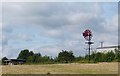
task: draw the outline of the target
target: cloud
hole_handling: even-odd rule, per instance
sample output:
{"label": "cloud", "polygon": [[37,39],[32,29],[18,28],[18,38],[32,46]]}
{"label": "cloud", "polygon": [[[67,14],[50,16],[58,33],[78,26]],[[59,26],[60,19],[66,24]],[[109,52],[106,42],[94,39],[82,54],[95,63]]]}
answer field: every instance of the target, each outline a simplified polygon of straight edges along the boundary
{"label": "cloud", "polygon": [[[7,49],[5,51],[4,55],[9,54],[12,50],[17,51],[14,53],[15,57],[17,52],[18,54],[18,49],[30,48],[31,50],[35,50],[35,52],[40,52],[44,55],[56,56],[56,54],[62,50],[73,50],[73,51],[77,56],[82,55],[85,53],[85,49],[84,49],[87,45],[84,44],[85,40],[82,36],[83,31],[88,28],[92,30],[93,34],[93,41],[96,43],[91,47],[95,48],[99,46],[99,41],[105,41],[106,45],[112,45],[112,44],[116,45],[118,41],[113,41],[113,39],[117,39],[117,31],[116,31],[118,26],[117,23],[117,12],[113,12],[110,10],[104,10],[108,7],[112,7],[113,8],[116,3],[108,4],[110,3],[81,3],[77,2],[71,3],[70,2],[66,3],[52,3],[48,2],[32,3],[11,3],[7,2],[9,3],[3,3],[3,20],[4,24],[3,31],[3,43],[6,44]],[[7,47],[12,45],[13,49],[8,49],[11,47]],[[105,11],[110,11],[113,13],[108,13]],[[106,16],[106,13],[110,15]],[[6,54],[7,50],[9,50],[8,53],[7,52]],[[106,36],[108,37],[110,38],[106,38]],[[110,6],[105,6],[108,5]]]}
{"label": "cloud", "polygon": [[94,0],[56,0],[58,1],[54,0],[50,0],[52,1],[46,0],[42,1],[44,0],[33,0],[35,1],[31,0],[16,0],[18,1],[14,0],[1,0],[4,2],[118,2],[120,0],[96,0],[98,1]]}
{"label": "cloud", "polygon": [[106,30],[111,31],[118,31],[118,15],[116,15],[111,18],[113,19],[106,19],[105,24],[103,24],[104,26],[105,29],[106,27]]}
{"label": "cloud", "polygon": [[20,50],[23,48],[19,48],[19,49],[15,47],[11,46],[4,46],[6,47],[2,48],[2,56],[5,57],[5,56],[9,58],[16,58],[20,52]]}
{"label": "cloud", "polygon": [[26,34],[20,33],[13,38],[16,39],[26,41],[31,41],[31,37],[30,37]]}
{"label": "cloud", "polygon": [[[36,50],[33,52],[37,53],[39,52],[43,55],[41,56],[49,55],[47,56],[57,57],[58,53],[61,52],[61,48],[56,45],[52,46],[54,45],[48,45],[41,47],[37,47],[31,50]],[[53,54],[53,52],[54,52],[54,53]]]}
{"label": "cloud", "polygon": [[4,35],[2,35],[2,44],[3,46],[8,44],[8,40],[6,36]]}
{"label": "cloud", "polygon": [[[11,21],[11,24],[17,24],[21,26],[21,25],[25,25],[25,24],[29,26],[30,25],[35,24],[33,25],[43,26],[45,28],[57,28],[67,25],[71,25],[73,23],[74,25],[79,23],[79,25],[81,21],[82,23],[86,22],[83,20],[87,19],[88,21],[90,17],[90,20],[93,16],[100,12],[101,12],[101,7],[97,4],[99,3],[90,3],[90,4],[88,3],[80,3],[80,6],[79,3],[34,3],[36,4],[32,3],[3,3],[3,10],[4,14],[3,15],[3,19],[4,17],[6,22],[7,20],[9,24]],[[83,9],[83,5],[92,6],[90,5],[93,4],[92,8],[90,7],[84,7]],[[96,5],[98,9],[98,5],[99,6],[99,10],[97,9],[96,11]],[[67,7],[64,7],[65,6]],[[90,10],[91,9],[93,10]],[[51,27],[48,27],[49,26]]]}

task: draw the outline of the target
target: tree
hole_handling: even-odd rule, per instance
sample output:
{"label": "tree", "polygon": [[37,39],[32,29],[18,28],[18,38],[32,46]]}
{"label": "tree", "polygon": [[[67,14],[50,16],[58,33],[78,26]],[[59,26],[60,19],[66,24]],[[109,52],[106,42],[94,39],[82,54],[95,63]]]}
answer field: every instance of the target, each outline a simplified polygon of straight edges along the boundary
{"label": "tree", "polygon": [[118,49],[114,49],[115,53],[115,58],[118,62],[120,58],[120,51]]}
{"label": "tree", "polygon": [[44,56],[41,58],[41,62],[44,63],[49,63],[50,61],[50,57],[48,56]]}
{"label": "tree", "polygon": [[85,60],[87,60],[89,59],[89,55],[87,55],[89,54],[85,55],[84,59],[85,57]]}
{"label": "tree", "polygon": [[113,51],[109,52],[106,54],[106,61],[109,62],[113,61],[115,59],[115,55]]}
{"label": "tree", "polygon": [[118,62],[120,62],[120,52],[119,50],[118,57]]}
{"label": "tree", "polygon": [[40,63],[41,61],[41,54],[39,53],[37,53],[33,55],[33,62],[36,63]]}
{"label": "tree", "polygon": [[58,56],[58,61],[64,63],[72,62],[75,58],[75,56],[74,56],[72,51],[68,51],[70,52],[62,50],[63,51],[59,53]]}
{"label": "tree", "polygon": [[75,58],[77,62],[78,61],[83,60],[85,58],[81,56],[80,56]]}
{"label": "tree", "polygon": [[95,52],[91,52],[93,53],[90,55],[90,61],[91,59],[94,63],[97,62],[96,56],[97,57]]}
{"label": "tree", "polygon": [[33,51],[30,51],[28,55],[29,56],[33,56],[34,55]]}
{"label": "tree", "polygon": [[17,59],[27,59],[27,58],[29,55],[30,54],[28,49],[24,49],[26,50],[22,50],[18,56]]}
{"label": "tree", "polygon": [[103,53],[98,52],[97,54],[96,52],[95,60],[93,61],[98,62],[104,62],[105,60],[105,54]]}
{"label": "tree", "polygon": [[33,58],[34,54],[33,51],[31,51],[28,53],[27,62],[28,63],[33,63],[34,61],[34,56]]}
{"label": "tree", "polygon": [[28,57],[26,62],[29,63],[33,63],[34,61],[33,56],[30,56]]}
{"label": "tree", "polygon": [[93,51],[91,55],[90,54],[90,59],[94,60],[96,55]]}

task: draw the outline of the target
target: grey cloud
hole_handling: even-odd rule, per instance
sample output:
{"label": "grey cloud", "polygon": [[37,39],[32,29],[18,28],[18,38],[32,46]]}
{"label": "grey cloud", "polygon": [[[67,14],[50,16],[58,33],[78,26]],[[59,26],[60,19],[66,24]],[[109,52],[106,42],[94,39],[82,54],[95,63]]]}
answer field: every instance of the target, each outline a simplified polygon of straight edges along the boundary
{"label": "grey cloud", "polygon": [[[106,19],[103,17],[101,16],[104,14],[104,10],[102,4],[103,3],[7,3],[3,4],[3,13],[4,11],[3,17],[3,21],[5,21],[5,26],[9,26],[10,27],[11,25],[13,29],[15,25],[16,26],[23,26],[26,28],[33,27],[39,29],[39,34],[37,35],[41,36],[55,40],[60,40],[59,45],[55,45],[45,46],[40,48],[44,54],[47,53],[48,48],[50,50],[49,54],[55,55],[54,52],[56,53],[56,52],[51,50],[58,50],[57,48],[59,48],[59,50],[64,49],[71,50],[75,50],[76,55],[78,51],[82,52],[83,54],[83,51],[79,51],[84,49],[83,47],[87,45],[84,44],[85,41],[83,37],[82,36],[84,29],[89,28],[92,30],[95,37],[93,37],[93,39],[96,43],[95,44],[97,47],[99,43],[96,42],[101,41],[97,38],[101,38],[102,40],[102,36],[104,36],[109,33],[108,32],[104,26],[105,25],[110,22],[109,20],[106,24]],[[27,40],[27,35],[21,36],[23,35],[16,35],[15,37],[12,35],[11,35],[12,37],[17,38],[18,38],[18,40],[22,39]],[[108,40],[104,39],[105,41],[109,41],[110,42],[113,37],[110,34],[110,39]],[[100,35],[101,33],[105,33],[104,35]],[[113,25],[116,20],[114,21],[113,19]],[[37,47],[34,47],[34,49],[37,49]],[[30,36],[28,36],[28,37],[32,37]],[[112,41],[111,43],[113,43]],[[60,51],[56,51],[58,52]]]}
{"label": "grey cloud", "polygon": [[[4,46],[6,47],[2,48],[2,56],[5,57],[12,58],[16,58],[18,55],[21,49],[15,48],[17,47],[9,46]],[[13,54],[13,52],[14,52],[14,53]]]}
{"label": "grey cloud", "polygon": [[[100,12],[98,11],[94,11],[96,8],[93,3],[8,3],[7,5],[7,3],[3,5],[3,13],[4,11],[3,18],[5,15],[5,19],[12,23],[17,23],[18,25],[23,24],[25,25],[27,22],[27,25],[30,25],[34,23],[34,24],[45,27],[46,28],[50,27],[52,28],[59,27],[67,25],[70,25],[72,21],[69,21],[69,17],[73,15],[73,16],[77,14],[75,13],[85,13],[85,14],[89,13],[94,14]],[[91,7],[83,7],[83,5],[91,6],[91,4],[93,4],[93,6]],[[78,19],[82,20],[84,18],[83,16],[82,19],[80,19],[81,17]],[[98,3],[94,4],[96,5]],[[77,19],[78,22],[77,23],[79,22]],[[81,20],[80,23],[81,22],[82,22]]]}
{"label": "grey cloud", "polygon": [[10,27],[6,27],[1,30],[3,30],[2,33],[2,45],[3,47],[8,45],[8,42],[12,40],[15,41],[15,40],[24,41],[32,41],[31,37],[25,33],[23,33],[13,34],[13,29],[8,28]]}
{"label": "grey cloud", "polygon": [[8,44],[8,39],[4,38],[3,40],[2,38],[2,46],[3,46]]}

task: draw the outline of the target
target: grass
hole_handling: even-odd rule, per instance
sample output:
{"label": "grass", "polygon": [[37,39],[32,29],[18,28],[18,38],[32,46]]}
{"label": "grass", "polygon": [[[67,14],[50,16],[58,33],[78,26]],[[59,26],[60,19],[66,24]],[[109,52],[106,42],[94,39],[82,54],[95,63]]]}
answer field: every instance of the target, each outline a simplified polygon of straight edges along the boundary
{"label": "grass", "polygon": [[97,63],[95,64],[91,63],[93,64],[89,63],[90,64],[79,63],[63,64],[47,64],[31,65],[6,65],[8,66],[3,65],[2,68],[2,74],[49,74],[47,73],[54,74],[117,74],[118,72],[118,64],[117,62],[113,62],[111,63]]}

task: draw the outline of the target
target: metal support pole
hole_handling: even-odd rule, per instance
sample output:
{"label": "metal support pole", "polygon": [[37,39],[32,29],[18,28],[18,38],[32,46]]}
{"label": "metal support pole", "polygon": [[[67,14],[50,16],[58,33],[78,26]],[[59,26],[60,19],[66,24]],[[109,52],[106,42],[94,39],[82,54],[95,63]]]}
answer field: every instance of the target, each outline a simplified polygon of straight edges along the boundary
{"label": "metal support pole", "polygon": [[89,48],[88,46],[89,50],[89,63],[90,61],[90,47],[91,43],[90,39],[91,41],[90,36],[89,34],[89,43],[88,41]]}
{"label": "metal support pole", "polygon": [[90,41],[88,42],[89,48],[89,63],[90,61]]}

